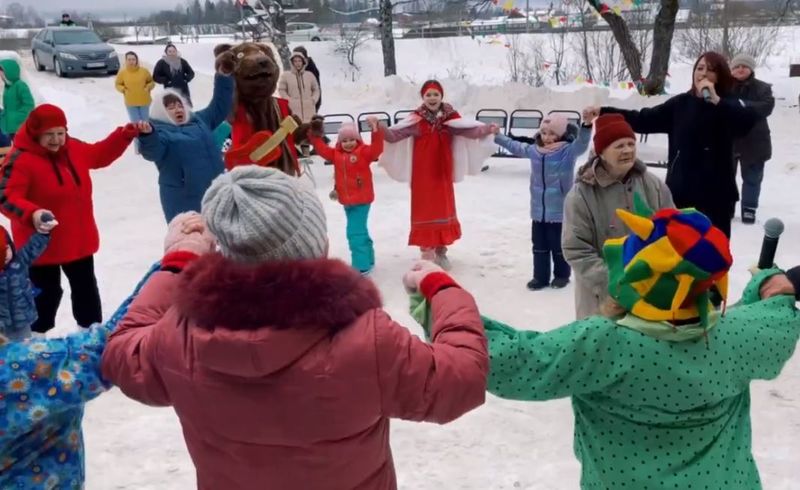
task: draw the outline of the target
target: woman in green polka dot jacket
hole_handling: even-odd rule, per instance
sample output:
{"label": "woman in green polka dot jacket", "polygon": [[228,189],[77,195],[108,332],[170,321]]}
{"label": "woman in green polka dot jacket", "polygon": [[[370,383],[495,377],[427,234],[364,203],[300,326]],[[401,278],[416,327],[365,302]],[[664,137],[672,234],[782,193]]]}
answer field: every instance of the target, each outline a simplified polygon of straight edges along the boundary
{"label": "woman in green polka dot jacket", "polygon": [[[603,254],[608,265],[610,302],[604,316],[594,316],[545,333],[515,329],[484,317],[491,367],[487,390],[503,398],[535,402],[571,396],[575,418],[574,453],[582,465],[581,489],[663,489],[754,490],[762,487],[752,453],[749,384],[752,380],[776,378],[791,355],[800,336],[800,316],[795,306],[797,275],[784,276],[778,269],[758,271],[746,287],[741,302],[718,314],[709,304],[709,289],[715,287],[724,296],[727,291],[727,272],[732,261],[727,238],[705,216],[694,210],[665,209],[655,214],[639,207],[636,215],[622,211],[617,212],[633,234],[606,242]],[[419,296],[412,296],[412,313],[423,326],[428,322],[429,307]]]}

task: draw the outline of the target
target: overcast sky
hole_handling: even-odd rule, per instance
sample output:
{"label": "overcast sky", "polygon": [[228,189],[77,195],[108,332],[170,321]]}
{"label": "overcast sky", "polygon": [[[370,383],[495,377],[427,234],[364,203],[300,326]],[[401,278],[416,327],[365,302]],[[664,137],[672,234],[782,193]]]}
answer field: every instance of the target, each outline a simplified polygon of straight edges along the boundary
{"label": "overcast sky", "polygon": [[[183,0],[126,0],[122,1],[112,0],[15,0],[27,7],[30,1],[38,11],[44,14],[60,13],[64,8],[74,11],[97,12],[112,12],[120,17],[125,14],[132,15],[139,15],[144,11],[151,11],[165,9],[172,10],[178,3],[184,3]],[[3,6],[10,4],[13,0],[1,0]]]}

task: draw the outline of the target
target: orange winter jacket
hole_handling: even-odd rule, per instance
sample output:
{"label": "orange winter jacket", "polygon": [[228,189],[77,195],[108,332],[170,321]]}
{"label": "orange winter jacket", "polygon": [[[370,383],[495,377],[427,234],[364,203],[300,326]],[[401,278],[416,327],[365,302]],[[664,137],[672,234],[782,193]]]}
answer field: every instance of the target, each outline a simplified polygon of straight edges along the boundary
{"label": "orange winter jacket", "polygon": [[325,159],[333,163],[335,171],[335,187],[339,201],[342,205],[349,206],[367,204],[374,202],[374,191],[372,173],[370,166],[383,152],[384,136],[382,130],[372,132],[370,146],[360,141],[350,153],[343,150],[338,142],[334,148],[327,146],[322,139],[316,136],[311,136],[310,140],[315,149],[316,153]]}

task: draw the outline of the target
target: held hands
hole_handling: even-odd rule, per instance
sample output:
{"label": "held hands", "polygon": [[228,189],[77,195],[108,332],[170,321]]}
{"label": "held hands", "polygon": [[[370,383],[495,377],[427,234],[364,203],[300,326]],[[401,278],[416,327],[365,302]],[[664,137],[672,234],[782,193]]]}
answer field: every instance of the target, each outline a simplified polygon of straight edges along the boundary
{"label": "held hands", "polygon": [[311,127],[311,131],[314,136],[322,137],[324,133],[324,118],[319,115],[313,115],[310,123]]}
{"label": "held hands", "polygon": [[40,209],[33,212],[32,219],[35,230],[39,233],[44,234],[48,234],[59,224],[51,211],[44,209]]}
{"label": "held hands", "polygon": [[153,128],[151,124],[147,121],[140,121],[136,123],[134,123],[134,124],[140,134],[150,134],[153,132]]}
{"label": "held hands", "polygon": [[186,251],[201,255],[208,253],[213,252],[215,248],[215,239],[207,229],[201,215],[196,212],[192,211],[179,214],[170,222],[164,244],[164,248],[165,254],[180,251]]}
{"label": "held hands", "polygon": [[500,128],[497,124],[493,123],[489,125],[489,130],[490,134],[495,135],[499,134],[500,132]]}
{"label": "held hands", "polygon": [[715,105],[717,105],[721,100],[715,89],[714,83],[706,79],[704,79],[697,82],[697,88],[698,92],[702,95],[703,89],[708,89],[711,95],[709,102]]}
{"label": "held hands", "polygon": [[779,295],[788,295],[795,296],[796,292],[794,287],[785,274],[780,274],[778,275],[774,275],[763,282],[760,289],[760,295],[762,299],[767,299]]}
{"label": "held hands", "polygon": [[424,260],[420,260],[414,264],[410,270],[403,276],[403,284],[407,292],[412,293],[419,291],[419,285],[427,275],[436,272],[445,272],[442,268],[432,262]]}
{"label": "held hands", "polygon": [[582,112],[582,120],[584,124],[588,125],[592,124],[598,118],[600,114],[600,107],[596,106],[589,106],[584,108]]}
{"label": "held hands", "polygon": [[373,116],[367,116],[366,120],[370,127],[371,131],[378,131],[379,127],[380,127],[379,122],[377,117]]}

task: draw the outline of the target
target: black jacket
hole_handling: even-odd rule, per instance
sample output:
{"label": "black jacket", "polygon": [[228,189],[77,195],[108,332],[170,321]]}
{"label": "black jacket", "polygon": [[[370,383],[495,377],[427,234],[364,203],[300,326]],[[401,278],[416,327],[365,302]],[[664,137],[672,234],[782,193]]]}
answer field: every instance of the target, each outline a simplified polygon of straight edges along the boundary
{"label": "black jacket", "polygon": [[733,155],[733,142],[735,138],[747,135],[759,116],[745,102],[733,97],[723,98],[717,106],[689,93],[684,93],[676,96],[657,106],[640,110],[624,110],[603,106],[601,113],[621,113],[636,132],[641,134],[666,133],[669,139],[668,170],[666,181],[678,208],[694,207],[704,213],[720,228],[729,229],[735,202],[739,199]]}
{"label": "black jacket", "polygon": [[[313,74],[316,79],[321,95],[321,92],[320,73],[316,65],[311,57],[307,57],[307,64],[305,70]],[[320,97],[315,107],[318,112],[321,106],[322,99],[320,94]]]}
{"label": "black jacket", "polygon": [[747,79],[742,82],[736,82],[734,89],[734,95],[743,100],[759,114],[759,120],[748,134],[744,137],[735,141],[735,152],[740,155],[743,164],[765,162],[770,159],[772,155],[771,134],[767,119],[774,109],[775,103],[770,84],[756,79],[754,75]]}
{"label": "black jacket", "polygon": [[194,78],[195,74],[188,62],[184,59],[181,59],[181,71],[172,74],[169,64],[162,58],[156,64],[153,71],[153,80],[166,88],[172,88],[178,90],[190,100],[189,82]]}

